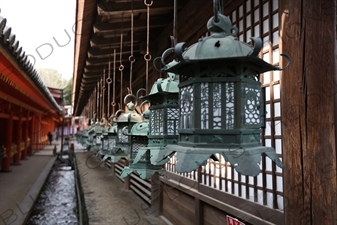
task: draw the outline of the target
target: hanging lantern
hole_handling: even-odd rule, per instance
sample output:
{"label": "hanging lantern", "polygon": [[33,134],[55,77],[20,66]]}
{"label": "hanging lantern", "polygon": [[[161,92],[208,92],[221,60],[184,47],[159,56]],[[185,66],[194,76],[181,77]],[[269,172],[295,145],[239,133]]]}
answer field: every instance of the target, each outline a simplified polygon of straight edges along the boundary
{"label": "hanging lantern", "polygon": [[257,38],[251,38],[255,45],[251,46],[238,40],[237,35],[238,29],[232,25],[228,17],[215,12],[215,16],[208,21],[207,26],[212,35],[203,38],[183,52],[184,43],[178,43],[174,50],[178,64],[171,67],[164,67],[163,71],[180,74],[179,95],[180,118],[179,125],[179,143],[167,145],[162,159],[177,151],[176,172],[190,172],[196,169],[201,165],[206,165],[209,157],[217,161],[216,153],[221,154],[227,161],[231,163],[238,172],[244,175],[255,176],[259,174],[260,170],[259,163],[261,159],[261,154],[264,153],[282,169],[282,163],[272,147],[263,147],[260,142],[261,134],[261,127],[265,126],[265,95],[259,80],[259,74],[272,70],[280,70],[280,68],[267,63],[258,57],[262,44],[261,40]]}
{"label": "hanging lantern", "polygon": [[[118,162],[119,159],[124,158],[129,158],[129,147],[131,143],[130,137],[126,135],[125,136],[135,123],[141,122],[142,120],[141,116],[137,113],[135,111],[137,98],[133,95],[132,94],[128,94],[124,99],[124,105],[125,103],[128,110],[128,112],[122,113],[117,119],[117,137],[116,144],[117,145],[112,148],[110,148],[110,154],[106,155],[103,160],[110,158],[111,162],[113,163]],[[133,97],[135,98],[135,102],[134,104],[131,100],[130,102],[126,104],[126,101],[128,97]],[[116,114],[116,116],[118,112],[117,110]]]}
{"label": "hanging lantern", "polygon": [[98,154],[101,148],[102,148],[102,144],[101,140],[104,128],[103,129],[103,124],[97,121],[94,126],[94,127],[93,144],[91,148],[91,151],[97,154]]}
{"label": "hanging lantern", "polygon": [[93,146],[95,146],[96,135],[95,130],[95,124],[91,125],[89,128],[88,126],[87,132],[88,136],[86,144],[87,145],[87,149],[91,151]]}
{"label": "hanging lantern", "polygon": [[[147,155],[151,155],[150,162],[154,165],[164,165],[168,160],[168,158],[163,157],[164,149],[167,144],[176,144],[178,140],[179,109],[178,100],[179,90],[178,86],[180,77],[173,73],[168,73],[168,77],[164,79],[160,77],[153,85],[149,95],[140,98],[145,99],[151,102],[150,111],[149,133],[148,138],[148,145],[139,149],[138,153],[134,160],[134,164],[138,163],[139,160],[144,158]],[[175,60],[166,65],[170,67],[177,64]],[[161,171],[161,167],[157,167],[158,171]]]}
{"label": "hanging lantern", "polygon": [[150,152],[148,151],[144,154],[142,154],[142,157],[135,163],[134,159],[139,155],[139,150],[146,147],[148,143],[149,121],[150,113],[149,109],[143,113],[144,121],[137,123],[133,126],[128,134],[131,138],[130,153],[130,166],[124,168],[120,176],[122,178],[124,178],[130,174],[134,171],[137,172],[142,179],[149,179],[152,175],[154,173],[158,171],[160,172],[164,172],[160,166],[155,166],[150,163]]}
{"label": "hanging lantern", "polygon": [[107,159],[112,155],[111,150],[116,146],[117,138],[117,123],[115,121],[111,121],[112,125],[109,128],[107,134],[107,140],[106,144],[107,144],[105,149],[104,150],[103,157],[103,161],[105,161]]}
{"label": "hanging lantern", "polygon": [[104,128],[103,131],[101,141],[102,145],[101,143],[101,148],[98,153],[98,157],[101,161],[106,153],[107,153],[108,149],[108,129],[110,128]]}

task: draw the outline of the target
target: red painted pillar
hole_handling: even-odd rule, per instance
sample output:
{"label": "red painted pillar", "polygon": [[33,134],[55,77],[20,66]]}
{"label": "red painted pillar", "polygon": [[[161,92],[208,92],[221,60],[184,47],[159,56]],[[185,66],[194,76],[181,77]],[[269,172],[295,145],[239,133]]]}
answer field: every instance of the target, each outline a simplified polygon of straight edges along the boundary
{"label": "red painted pillar", "polygon": [[30,124],[29,128],[29,132],[30,144],[28,148],[28,155],[30,156],[32,155],[35,141],[34,138],[34,114],[32,114],[31,119],[29,123]]}
{"label": "red painted pillar", "polygon": [[15,133],[16,133],[15,141],[17,146],[16,152],[14,156],[13,163],[13,165],[20,165],[21,146],[22,136],[22,130],[23,132],[22,125],[22,114],[20,114],[19,119],[16,123],[17,126],[16,127]]}
{"label": "red painted pillar", "polygon": [[10,172],[11,170],[10,171],[11,151],[12,138],[13,124],[13,114],[11,113],[10,112],[9,119],[7,120],[6,131],[5,145],[6,151],[6,155],[4,159],[2,161],[2,171],[7,172],[7,171]]}
{"label": "red painted pillar", "polygon": [[24,146],[25,146],[23,151],[22,152],[21,156],[21,160],[25,160],[27,157],[28,147],[29,149],[28,144],[28,134],[29,122],[28,118],[29,120],[29,112],[27,112],[27,114],[26,119],[24,125],[23,136]]}

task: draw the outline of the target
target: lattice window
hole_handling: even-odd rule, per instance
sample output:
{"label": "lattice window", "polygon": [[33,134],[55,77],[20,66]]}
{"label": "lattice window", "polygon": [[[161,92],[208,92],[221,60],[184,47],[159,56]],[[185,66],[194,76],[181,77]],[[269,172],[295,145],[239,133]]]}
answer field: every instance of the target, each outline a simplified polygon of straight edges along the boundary
{"label": "lattice window", "polygon": [[155,110],[151,110],[150,125],[150,134],[153,135],[163,135],[163,109],[157,109]]}
{"label": "lattice window", "polygon": [[245,97],[246,95],[245,101],[246,99],[245,106],[245,120],[246,124],[252,124],[252,125],[256,124],[260,124],[260,119],[261,115],[260,114],[259,105],[261,104],[260,99],[261,95],[260,90],[252,88],[246,87],[245,90]]}
{"label": "lattice window", "polygon": [[225,89],[226,95],[226,129],[233,129],[234,127],[234,90],[234,83],[232,82],[228,82],[230,83],[226,83],[225,88],[226,86],[226,91]]}
{"label": "lattice window", "polygon": [[[124,135],[122,129],[118,129],[118,141],[123,143],[128,142],[128,136]],[[125,132],[128,132],[128,129],[126,129]]]}
{"label": "lattice window", "polygon": [[167,134],[170,135],[178,135],[179,119],[179,109],[177,108],[168,108],[167,111]]}
{"label": "lattice window", "polygon": [[209,129],[209,108],[208,110],[209,104],[209,92],[208,83],[201,83],[201,97],[200,101],[201,105],[201,128],[204,129]]}
{"label": "lattice window", "polygon": [[190,84],[190,86],[188,86],[181,88],[180,100],[181,112],[181,120],[182,128],[188,128],[193,127],[192,125],[192,121],[191,114],[193,110],[193,101],[194,103],[193,96],[193,88]]}
{"label": "lattice window", "polygon": [[[267,206],[271,208],[283,210],[283,183],[282,170],[275,165],[269,158],[262,156],[261,169],[261,173],[255,177],[244,176],[236,172],[230,164],[224,160],[223,156],[217,155],[220,161],[216,162],[209,160],[207,165],[202,167],[201,174],[201,180],[202,184],[218,189]],[[248,0],[228,14],[233,24],[239,28],[239,39],[244,42],[251,43],[250,37],[260,37],[263,41],[263,48],[260,54],[261,58],[274,65],[279,65],[279,21],[278,0],[260,0],[248,1]],[[263,131],[262,140],[263,145],[275,148],[277,154],[282,158],[282,134],[281,125],[280,80],[280,71],[272,71],[261,74],[260,80],[266,91],[266,127]],[[226,128],[231,128],[234,124],[234,92],[232,99],[226,99]],[[166,164],[166,169],[170,171],[175,172],[176,157],[172,157],[170,161]],[[180,175],[197,180],[197,171]],[[231,89],[231,86],[226,87],[226,96]],[[253,117],[259,114],[255,113],[254,116]]]}

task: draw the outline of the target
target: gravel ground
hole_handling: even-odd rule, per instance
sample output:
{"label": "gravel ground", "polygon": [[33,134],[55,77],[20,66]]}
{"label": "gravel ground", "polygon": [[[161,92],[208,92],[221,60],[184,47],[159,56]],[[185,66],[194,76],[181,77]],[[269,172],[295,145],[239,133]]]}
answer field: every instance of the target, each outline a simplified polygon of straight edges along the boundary
{"label": "gravel ground", "polygon": [[81,177],[82,188],[85,196],[85,202],[88,214],[90,225],[137,225],[165,225],[166,223],[158,217],[148,216],[145,214],[144,209],[148,207],[146,203],[132,191],[124,189],[124,184],[117,177],[113,175],[111,170],[103,164],[90,152],[77,152],[76,155],[79,174]]}

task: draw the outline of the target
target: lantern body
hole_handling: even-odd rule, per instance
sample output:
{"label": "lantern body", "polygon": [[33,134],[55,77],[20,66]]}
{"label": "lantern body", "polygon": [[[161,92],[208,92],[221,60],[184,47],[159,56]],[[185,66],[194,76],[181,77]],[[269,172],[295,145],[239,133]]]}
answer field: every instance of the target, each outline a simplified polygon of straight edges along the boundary
{"label": "lantern body", "polygon": [[102,136],[101,141],[101,148],[98,153],[97,156],[100,160],[103,160],[104,155],[108,152],[108,143],[109,145],[108,138],[108,128],[103,128],[103,132],[101,136]]}
{"label": "lantern body", "polygon": [[[130,166],[124,168],[120,176],[122,178],[124,178],[133,172],[137,172],[142,179],[148,179],[156,172],[163,173],[161,166],[156,166],[151,164],[150,159],[150,151],[146,151],[145,154],[139,155],[139,151],[143,149],[147,149],[148,140],[149,124],[149,120],[150,114],[149,110],[143,113],[145,119],[144,121],[134,124],[131,129],[129,135],[131,140],[130,151]],[[140,157],[136,162],[135,157]]]}
{"label": "lantern body", "polygon": [[[167,73],[168,77],[164,79],[160,77],[154,84],[149,95],[141,98],[151,101],[150,111],[148,145],[146,148],[141,148],[134,162],[137,163],[142,158],[149,154],[151,157],[151,164],[156,165],[164,165],[169,159],[163,157],[165,146],[169,144],[176,144],[178,140],[179,114],[179,107],[178,102],[179,90],[178,86],[180,77],[173,73]],[[175,60],[166,65],[170,67],[177,64]]]}
{"label": "lantern body", "polygon": [[117,134],[116,145],[112,147],[109,147],[110,153],[105,156],[104,159],[106,159],[110,158],[111,162],[116,163],[119,159],[124,158],[128,159],[130,154],[129,150],[131,143],[131,138],[127,134],[134,124],[142,121],[142,119],[140,115],[134,111],[135,107],[135,105],[131,102],[130,101],[127,105],[128,111],[129,112],[123,113],[118,117],[116,122],[117,124]]}
{"label": "lantern body", "polygon": [[213,17],[209,20],[207,25],[211,35],[202,39],[183,52],[184,43],[177,44],[175,48],[176,57],[179,61],[177,65],[169,68],[164,68],[164,71],[171,72],[180,75],[180,83],[179,106],[180,110],[179,121],[179,140],[177,145],[167,145],[163,154],[162,160],[176,151],[178,161],[176,165],[177,172],[190,172],[207,163],[208,157],[217,160],[216,154],[220,154],[233,165],[236,170],[244,175],[257,176],[260,171],[259,163],[261,159],[261,153],[265,153],[269,157],[280,167],[284,167],[273,148],[261,146],[260,140],[261,130],[265,122],[265,95],[259,80],[259,74],[267,71],[280,69],[265,62],[257,56],[262,45],[261,39],[253,38],[255,46],[251,46],[238,40],[236,36],[237,28],[232,26],[231,21],[223,15],[218,15],[219,21],[215,22]]}

